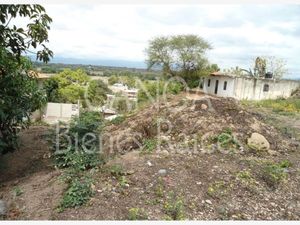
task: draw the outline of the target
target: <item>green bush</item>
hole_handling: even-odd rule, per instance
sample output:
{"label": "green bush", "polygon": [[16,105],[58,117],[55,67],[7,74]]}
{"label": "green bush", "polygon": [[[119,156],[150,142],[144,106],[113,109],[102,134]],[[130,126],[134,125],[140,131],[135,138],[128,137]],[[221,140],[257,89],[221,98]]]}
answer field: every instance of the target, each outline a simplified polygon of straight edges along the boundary
{"label": "green bush", "polygon": [[146,81],[148,82],[144,82],[144,86],[140,87],[140,89],[138,93],[138,102],[141,102],[149,100],[150,98],[154,98],[154,99],[161,95],[166,94],[177,94],[181,92],[184,88],[182,84],[178,82],[174,81],[169,82],[163,81],[158,81],[150,82]]}
{"label": "green bush", "polygon": [[[55,165],[60,168],[71,167],[77,170],[83,170],[94,167],[104,162],[101,154],[99,149],[100,145],[99,135],[101,131],[102,127],[103,119],[99,112],[81,112],[79,117],[77,116],[71,119],[69,130],[66,131],[61,125],[59,130],[71,139],[71,146],[67,138],[60,138],[59,141],[60,147],[59,152],[54,151],[54,157]],[[52,136],[51,140],[53,145],[53,149],[56,150],[56,139]],[[86,149],[83,148],[84,145]]]}
{"label": "green bush", "polygon": [[213,142],[214,141],[220,144],[221,147],[226,148],[230,148],[230,147],[234,148],[239,147],[239,144],[232,134],[232,130],[229,128],[225,128],[219,135],[213,138]]}
{"label": "green bush", "polygon": [[66,192],[65,192],[59,208],[60,211],[62,211],[66,208],[71,208],[85,204],[90,198],[93,194],[93,191],[91,187],[92,183],[91,180],[85,177],[84,179],[74,178],[71,182]]}
{"label": "green bush", "polygon": [[8,152],[11,152],[18,148],[18,134],[21,129],[27,128],[30,124],[30,114],[44,105],[46,98],[42,90],[39,90],[38,83],[34,76],[29,72],[32,68],[31,62],[27,58],[23,57],[18,60],[10,54],[7,50],[0,46],[0,154],[4,154]]}
{"label": "green bush", "polygon": [[175,195],[173,192],[170,192],[167,198],[167,200],[164,204],[164,209],[165,213],[169,216],[170,219],[175,220],[184,220],[185,218],[184,207],[184,203],[182,199],[176,196]]}
{"label": "green bush", "polygon": [[125,122],[126,117],[124,116],[117,116],[117,117],[111,120],[110,123],[116,125],[121,124],[124,120]]}
{"label": "green bush", "polygon": [[288,160],[284,160],[278,163],[267,163],[267,165],[263,166],[262,171],[262,177],[267,184],[271,187],[274,188],[278,186],[282,181],[286,180],[287,177],[287,173],[286,169],[291,166],[291,164]]}

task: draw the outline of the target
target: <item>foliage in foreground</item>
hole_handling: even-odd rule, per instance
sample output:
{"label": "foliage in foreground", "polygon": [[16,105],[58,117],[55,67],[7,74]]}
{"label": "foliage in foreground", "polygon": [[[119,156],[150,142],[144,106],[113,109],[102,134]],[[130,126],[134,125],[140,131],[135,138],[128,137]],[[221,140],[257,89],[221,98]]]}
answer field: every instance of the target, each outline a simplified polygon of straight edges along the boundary
{"label": "foliage in foreground", "polygon": [[[8,4],[4,4],[0,6],[0,97],[0,154],[9,152],[17,148],[17,134],[20,129],[28,127],[30,113],[39,108],[43,103],[44,98],[42,92],[38,91],[38,87],[32,73],[30,61],[21,56],[27,53],[29,49],[39,49],[36,54],[36,59],[47,63],[52,55],[52,51],[48,49],[45,45],[48,40],[48,36],[49,24],[53,21],[46,13],[45,9],[39,5],[30,5],[26,4],[20,5]],[[16,21],[17,18],[23,20],[28,23],[22,23],[22,21]]]}
{"label": "foliage in foreground", "polygon": [[104,160],[101,153],[99,135],[102,129],[103,119],[99,112],[94,112],[84,111],[86,112],[81,112],[79,117],[77,116],[72,119],[68,129],[60,127],[62,131],[60,130],[59,143],[60,148],[57,152],[57,137],[52,136],[52,145],[54,152],[53,156],[55,164],[58,168],[68,168],[65,171],[64,177],[68,184],[68,188],[64,194],[63,198],[59,207],[59,211],[62,211],[66,208],[79,206],[87,202],[93,194],[92,185],[92,180],[85,174],[86,170],[96,167],[104,163]]}
{"label": "foliage in foreground", "polygon": [[69,186],[66,192],[64,193],[63,198],[61,202],[59,207],[59,211],[63,211],[66,208],[71,208],[85,204],[90,198],[93,194],[93,191],[91,187],[92,183],[91,179],[90,179],[86,177],[82,178],[73,178],[70,182]]}
{"label": "foliage in foreground", "polygon": [[15,150],[18,146],[17,135],[20,129],[29,127],[30,121],[30,114],[41,107],[45,102],[45,98],[43,92],[38,89],[37,82],[33,74],[32,76],[29,71],[31,67],[30,61],[25,58],[21,58],[19,61],[12,56],[4,49],[0,48],[0,121],[0,154]]}
{"label": "foliage in foreground", "polygon": [[274,188],[278,186],[282,181],[286,180],[287,176],[287,170],[291,165],[290,161],[284,160],[278,163],[267,163],[262,169],[262,177],[267,184],[271,187]]}
{"label": "foliage in foreground", "polygon": [[103,119],[99,112],[81,112],[79,117],[77,116],[71,119],[69,128],[60,126],[59,141],[59,149],[57,152],[57,142],[56,137],[52,136],[51,140],[54,153],[53,155],[55,164],[57,167],[62,168],[70,167],[77,170],[83,170],[91,168],[103,163],[103,160],[100,153],[100,141],[99,137],[102,127]]}

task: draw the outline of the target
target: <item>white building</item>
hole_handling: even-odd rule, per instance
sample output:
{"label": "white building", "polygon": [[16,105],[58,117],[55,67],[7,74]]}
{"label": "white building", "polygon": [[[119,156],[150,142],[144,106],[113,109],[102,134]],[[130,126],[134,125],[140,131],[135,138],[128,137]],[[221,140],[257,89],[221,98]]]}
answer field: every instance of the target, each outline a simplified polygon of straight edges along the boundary
{"label": "white building", "polygon": [[247,76],[236,76],[219,72],[214,72],[210,76],[203,78],[203,81],[200,86],[201,91],[208,94],[215,95],[222,97],[232,97],[240,100],[244,99],[251,100],[274,99],[282,97],[285,98],[290,97],[293,91],[300,87],[300,81],[281,79],[283,80],[278,80],[270,78],[255,78]]}
{"label": "white building", "polygon": [[[126,97],[130,100],[137,101],[137,97],[138,89],[134,88],[128,88],[128,86],[121,83],[116,83],[109,87],[114,93],[120,93],[125,97]],[[109,98],[108,99],[114,98],[111,95],[107,97]]]}

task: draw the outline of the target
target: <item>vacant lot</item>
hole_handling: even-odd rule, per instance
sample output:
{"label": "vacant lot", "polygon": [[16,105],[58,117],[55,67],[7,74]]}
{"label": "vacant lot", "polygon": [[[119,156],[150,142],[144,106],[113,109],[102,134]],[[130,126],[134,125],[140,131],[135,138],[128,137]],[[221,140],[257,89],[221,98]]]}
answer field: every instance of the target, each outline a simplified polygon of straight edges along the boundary
{"label": "vacant lot", "polygon": [[[66,187],[61,177],[63,170],[54,169],[49,158],[49,149],[43,138],[49,127],[34,127],[22,133],[20,150],[2,159],[4,172],[1,176],[1,184],[0,197],[8,203],[8,213],[5,219],[130,219],[177,220],[181,219],[216,220],[239,219],[289,220],[300,219],[300,176],[299,127],[293,116],[281,115],[264,108],[242,106],[234,100],[205,97],[197,98],[188,98],[184,95],[177,95],[160,104],[152,104],[127,117],[118,124],[111,125],[105,128],[104,134],[114,137],[118,136],[122,141],[119,149],[111,148],[105,141],[104,150],[111,158],[104,166],[87,171],[93,182],[93,194],[90,200],[84,205],[59,212],[58,208]],[[250,148],[246,140],[255,132],[263,135],[269,143],[269,149],[261,150]],[[140,135],[138,140],[143,146],[137,146],[132,139],[137,131]],[[160,133],[156,130],[158,121],[160,121]]]}

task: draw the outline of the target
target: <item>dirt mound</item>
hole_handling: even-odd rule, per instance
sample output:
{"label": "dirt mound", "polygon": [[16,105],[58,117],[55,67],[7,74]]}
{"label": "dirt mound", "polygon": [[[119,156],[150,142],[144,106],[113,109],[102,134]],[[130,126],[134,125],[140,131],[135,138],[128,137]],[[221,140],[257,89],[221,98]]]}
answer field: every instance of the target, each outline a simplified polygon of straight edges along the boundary
{"label": "dirt mound", "polygon": [[[107,127],[104,136],[107,134],[104,144],[104,150],[108,153],[124,153],[132,150],[141,147],[145,139],[157,138],[164,142],[168,142],[168,149],[172,144],[177,150],[186,147],[196,140],[202,141],[204,137],[207,139],[217,136],[225,130],[231,130],[234,136],[239,142],[243,149],[247,149],[247,140],[253,132],[261,133],[269,141],[271,149],[282,152],[298,147],[285,140],[279,132],[274,128],[262,122],[259,114],[249,112],[242,107],[236,100],[228,98],[217,98],[205,96],[197,100],[193,100],[187,99],[185,95],[179,95],[167,101],[163,101],[153,104],[137,113],[130,116],[121,125],[114,125]],[[196,147],[205,148],[198,143]]]}

